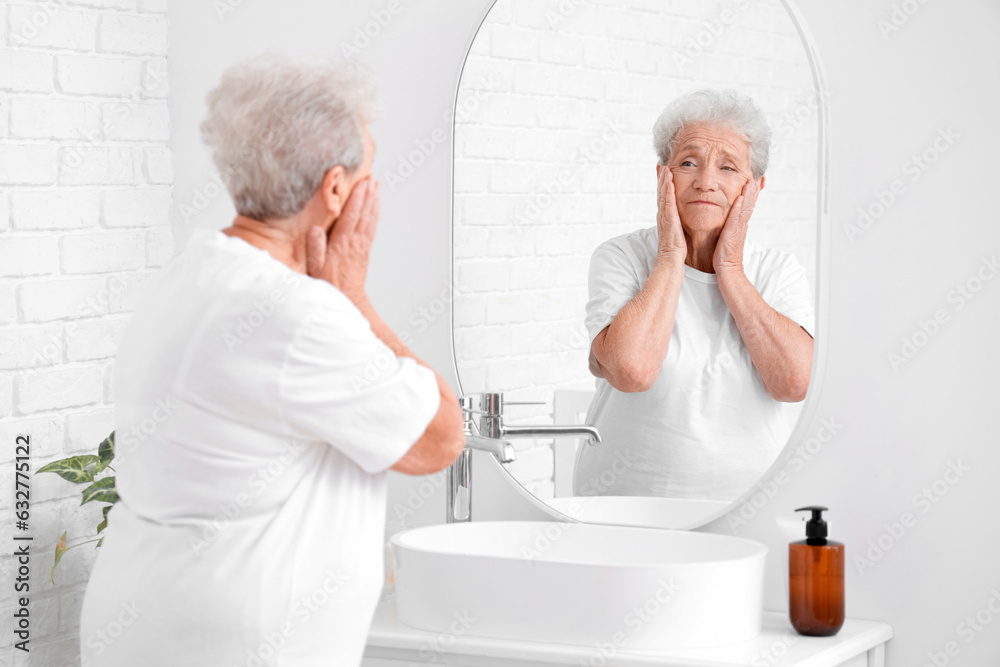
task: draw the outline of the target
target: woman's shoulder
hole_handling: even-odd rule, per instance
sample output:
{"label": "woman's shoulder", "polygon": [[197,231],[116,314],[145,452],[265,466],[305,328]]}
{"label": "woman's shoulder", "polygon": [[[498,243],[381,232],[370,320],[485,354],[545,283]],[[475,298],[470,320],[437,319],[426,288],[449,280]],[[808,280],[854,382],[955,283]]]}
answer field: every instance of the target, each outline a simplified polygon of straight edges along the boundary
{"label": "woman's shoulder", "polygon": [[808,281],[806,269],[794,252],[785,249],[764,246],[758,243],[747,241],[744,247],[744,272],[750,281],[766,300],[776,292],[787,290],[790,285],[806,285]]}
{"label": "woman's shoulder", "polygon": [[602,253],[612,253],[621,254],[633,261],[645,264],[650,258],[655,259],[657,250],[658,236],[657,226],[630,231],[608,239],[600,243],[594,251],[594,255]]}
{"label": "woman's shoulder", "polygon": [[801,264],[795,254],[787,250],[775,247],[765,246],[753,241],[747,240],[744,246],[744,264],[746,269],[752,267],[759,273],[766,276],[799,267]]}

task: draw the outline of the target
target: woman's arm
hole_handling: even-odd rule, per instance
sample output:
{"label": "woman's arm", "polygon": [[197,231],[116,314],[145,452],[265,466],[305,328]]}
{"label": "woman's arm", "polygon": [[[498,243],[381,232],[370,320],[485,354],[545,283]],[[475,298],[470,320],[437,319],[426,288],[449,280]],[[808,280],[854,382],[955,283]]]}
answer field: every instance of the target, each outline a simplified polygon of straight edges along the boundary
{"label": "woman's arm", "polygon": [[369,322],[374,333],[399,357],[409,357],[435,373],[441,398],[439,410],[423,434],[391,469],[407,475],[426,475],[445,469],[459,456],[464,447],[465,439],[462,414],[456,395],[441,375],[413,353],[385,323],[374,309],[366,294],[351,299]]}
{"label": "woman's arm", "polygon": [[752,363],[760,374],[769,393],[776,401],[797,402],[805,398],[811,372],[813,351],[813,338],[800,326],[768,305],[747,277],[743,271],[731,270],[717,273],[719,288],[735,320],[742,339],[750,354]]}
{"label": "woman's arm", "polygon": [[744,273],[742,252],[751,215],[764,180],[762,176],[760,181],[749,180],[732,206],[719,238],[713,258],[718,286],[737,325],[742,339],[750,354],[752,363],[760,374],[768,392],[776,401],[795,402],[804,400],[811,373],[813,348],[813,338],[801,326],[769,306]]}
{"label": "woman's arm", "polygon": [[379,185],[371,176],[360,180],[351,192],[347,202],[332,228],[328,238],[321,227],[315,226],[306,231],[307,275],[329,282],[342,291],[362,313],[369,322],[374,333],[399,356],[405,356],[434,371],[441,399],[438,411],[422,435],[390,469],[409,475],[431,474],[447,468],[459,455],[464,447],[465,439],[462,414],[457,398],[441,375],[413,353],[385,323],[373,308],[364,289],[368,261],[379,214]]}
{"label": "woman's arm", "polygon": [[656,380],[667,352],[684,272],[684,257],[663,253],[657,257],[654,267],[640,292],[622,308],[609,325],[596,336],[591,346],[590,367],[594,375],[605,379],[615,388],[623,392],[639,392],[648,390]]}
{"label": "woman's arm", "polygon": [[658,237],[657,257],[652,270],[641,290],[619,310],[610,324],[597,334],[592,343],[589,364],[592,374],[605,379],[615,388],[623,392],[640,392],[648,390],[656,380],[667,353],[683,279],[687,246],[676,205],[675,190],[670,170],[664,166],[658,166],[658,213],[657,217]]}

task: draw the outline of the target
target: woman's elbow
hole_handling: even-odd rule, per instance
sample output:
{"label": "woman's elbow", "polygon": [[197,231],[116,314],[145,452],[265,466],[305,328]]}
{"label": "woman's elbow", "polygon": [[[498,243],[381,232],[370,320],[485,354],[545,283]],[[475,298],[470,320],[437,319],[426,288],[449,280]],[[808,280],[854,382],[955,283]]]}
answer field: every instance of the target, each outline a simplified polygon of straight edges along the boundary
{"label": "woman's elbow", "polygon": [[809,372],[808,369],[803,373],[799,373],[796,377],[788,379],[782,386],[768,389],[769,394],[776,400],[782,402],[800,402],[804,400],[806,396],[809,383]]}
{"label": "woman's elbow", "polygon": [[443,407],[440,413],[440,423],[437,435],[438,445],[437,449],[438,455],[434,464],[436,468],[433,472],[438,472],[447,468],[460,456],[465,447],[464,421],[462,415],[461,409],[457,402],[453,403],[449,402],[448,407]]}
{"label": "woman's elbow", "polygon": [[465,446],[464,424],[460,406],[455,402],[442,403],[437,414],[423,434],[404,456],[391,469],[399,473],[416,476],[434,474],[446,469],[458,458]]}
{"label": "woman's elbow", "polygon": [[613,380],[609,380],[613,387],[618,390],[625,393],[635,393],[648,391],[657,380],[660,368],[648,368],[641,365],[623,365],[614,375]]}

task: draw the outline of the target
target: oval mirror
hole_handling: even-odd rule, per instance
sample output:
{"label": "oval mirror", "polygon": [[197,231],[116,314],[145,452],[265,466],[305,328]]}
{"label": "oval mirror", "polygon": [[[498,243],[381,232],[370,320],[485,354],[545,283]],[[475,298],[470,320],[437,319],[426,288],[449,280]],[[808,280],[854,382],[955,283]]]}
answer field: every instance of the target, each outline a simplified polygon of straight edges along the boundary
{"label": "oval mirror", "polygon": [[[601,431],[601,442],[566,437],[513,439],[517,459],[505,466],[512,479],[549,506],[582,521],[691,528],[713,519],[747,494],[777,459],[801,413],[812,364],[818,225],[823,183],[822,99],[818,74],[792,9],[780,0],[684,1],[496,0],[474,38],[461,75],[455,112],[454,197],[454,348],[462,393],[503,392],[506,425],[593,423]],[[741,235],[734,199],[756,182],[760,194]],[[667,192],[657,164],[662,161],[672,175],[674,206],[659,203],[659,192]],[[768,157],[762,160],[761,120],[771,131]]]}

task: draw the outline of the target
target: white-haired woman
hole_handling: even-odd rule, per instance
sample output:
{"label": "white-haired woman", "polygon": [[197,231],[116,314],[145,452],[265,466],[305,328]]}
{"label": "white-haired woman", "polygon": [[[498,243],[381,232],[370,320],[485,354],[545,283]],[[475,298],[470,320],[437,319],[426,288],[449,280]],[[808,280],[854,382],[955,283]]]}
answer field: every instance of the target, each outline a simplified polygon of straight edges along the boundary
{"label": "white-haired woman", "polygon": [[358,69],[319,60],[269,54],[230,67],[210,95],[202,132],[239,213],[226,230],[195,229],[183,251],[169,263],[122,335],[115,371],[118,501],[109,512],[107,532],[86,590],[80,627],[84,666],[358,665],[382,584],[386,469],[417,475],[443,470],[464,447],[460,407],[447,382],[408,349],[374,311],[363,288],[379,211],[379,185],[370,175],[375,145],[367,126],[376,113],[376,93]]}
{"label": "white-haired woman", "polygon": [[813,341],[812,295],[802,267],[791,254],[746,241],[749,218],[765,179],[771,133],[761,111],[750,98],[731,90],[704,89],[691,92],[668,105],[653,127],[658,199],[657,225],[613,238],[600,245],[591,258],[586,322],[591,342],[590,366],[598,387],[587,417],[602,433],[602,443],[579,448],[574,483],[576,495],[630,495],[725,500],[737,499],[768,468],[789,437],[796,411],[788,405],[804,399],[811,372]]}

